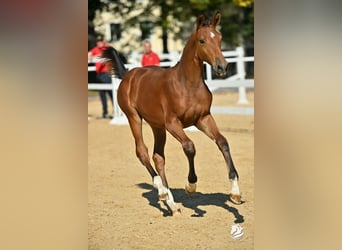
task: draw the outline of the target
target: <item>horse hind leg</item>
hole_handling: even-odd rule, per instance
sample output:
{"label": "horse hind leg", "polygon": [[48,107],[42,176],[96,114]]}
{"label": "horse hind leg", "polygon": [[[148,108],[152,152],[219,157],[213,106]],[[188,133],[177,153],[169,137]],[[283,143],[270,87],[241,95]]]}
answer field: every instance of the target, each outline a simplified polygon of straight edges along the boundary
{"label": "horse hind leg", "polygon": [[165,172],[165,160],[164,149],[166,141],[166,133],[165,129],[163,129],[152,127],[153,132],[154,136],[154,147],[153,160],[155,164],[155,167],[159,175],[159,176],[154,177],[154,184],[158,191],[159,200],[165,201],[168,206],[171,210],[173,215],[178,214],[181,212],[174,200],[173,196],[169,188]]}
{"label": "horse hind leg", "polygon": [[161,177],[156,173],[151,164],[147,148],[143,141],[142,130],[142,120],[138,114],[128,116],[126,112],[130,126],[133,135],[135,139],[136,149],[136,154],[138,158],[141,162],[146,168],[151,175],[154,187],[158,189],[159,197],[166,197],[166,202],[173,214],[181,213],[174,201],[173,196],[171,192],[167,186],[164,186]]}
{"label": "horse hind leg", "polygon": [[131,130],[132,133],[135,140],[136,151],[136,155],[137,157],[140,161],[146,168],[150,174],[152,178],[156,177],[157,175],[150,162],[150,159],[148,153],[148,149],[144,143],[143,139],[142,130],[142,120],[141,118],[135,110],[126,110],[126,115],[128,119]]}
{"label": "horse hind leg", "polygon": [[[162,178],[164,178],[164,186],[162,180],[160,176],[156,173],[151,164],[146,145],[144,144],[142,132],[142,119],[138,113],[136,109],[135,109],[129,105],[128,96],[124,94],[125,92],[122,88],[118,95],[118,101],[121,108],[126,115],[130,125],[131,131],[135,140],[136,149],[136,153],[137,157],[140,161],[146,168],[151,175],[154,186],[158,189],[159,197],[165,197],[167,204],[170,208],[174,214],[180,212],[180,211],[174,201],[173,196],[171,192],[168,187],[164,171],[163,170]],[[159,138],[165,138],[162,140],[156,140],[155,149],[157,148],[157,154],[152,155],[155,162],[157,169],[164,169],[164,150],[166,135]],[[121,83],[120,87],[125,85]],[[159,156],[157,155],[160,150]],[[155,136],[158,138],[160,136]]]}
{"label": "horse hind leg", "polygon": [[[155,166],[156,169],[161,179],[156,184],[156,185],[161,188],[158,188],[159,200],[166,200],[168,195],[166,190],[168,187],[168,185],[165,173],[165,160],[164,149],[166,141],[166,135],[165,130],[153,127],[152,128],[152,129],[154,137],[154,150],[152,158],[154,162]],[[161,182],[161,185],[158,184]]]}
{"label": "horse hind leg", "polygon": [[178,207],[174,200],[173,196],[169,188],[164,186],[162,182],[162,180],[160,176],[155,176],[153,179],[154,186],[157,190],[158,188],[158,193],[160,200],[165,201],[167,205],[170,209],[172,211],[172,215],[176,215],[181,213],[181,211]]}

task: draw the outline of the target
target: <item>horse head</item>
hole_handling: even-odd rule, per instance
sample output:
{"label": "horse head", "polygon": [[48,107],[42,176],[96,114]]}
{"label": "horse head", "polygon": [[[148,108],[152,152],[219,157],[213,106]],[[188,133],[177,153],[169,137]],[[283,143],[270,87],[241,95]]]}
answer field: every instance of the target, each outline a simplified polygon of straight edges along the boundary
{"label": "horse head", "polygon": [[196,37],[196,41],[195,45],[197,48],[197,54],[200,60],[208,62],[212,66],[214,71],[220,76],[224,76],[227,72],[227,68],[228,64],[223,55],[220,47],[221,43],[222,35],[216,30],[216,26],[220,23],[221,15],[218,10],[215,15],[208,21],[203,14],[198,17],[197,22]]}

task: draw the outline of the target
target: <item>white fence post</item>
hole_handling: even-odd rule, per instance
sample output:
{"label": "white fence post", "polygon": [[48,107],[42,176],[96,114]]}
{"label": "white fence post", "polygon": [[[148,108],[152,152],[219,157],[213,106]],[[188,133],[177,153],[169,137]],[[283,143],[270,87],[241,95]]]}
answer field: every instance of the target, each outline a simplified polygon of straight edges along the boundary
{"label": "white fence post", "polygon": [[[225,79],[212,79],[212,71],[211,67],[207,62],[205,64],[207,75],[206,83],[208,87],[211,91],[222,87],[237,88],[239,89],[239,97],[238,104],[247,104],[249,103],[246,97],[246,87],[254,88],[254,79],[245,79],[246,75],[245,68],[245,62],[254,62],[254,57],[244,57],[244,51],[242,47],[238,47],[233,51],[224,51],[223,53],[228,62],[237,64],[237,73]],[[124,114],[121,110],[117,102],[117,91],[120,84],[121,80],[115,76],[112,76],[112,84],[98,84],[88,83],[88,90],[101,90],[105,89],[109,90],[112,89],[113,93],[113,119],[109,122],[112,124],[121,125],[128,124],[128,120]],[[175,65],[179,59],[180,55],[177,53],[167,55],[163,55],[163,58],[171,60],[166,62],[161,62],[161,67],[170,67]],[[140,66],[140,61],[137,60],[141,56],[136,55],[132,55],[130,64],[125,64],[125,67],[129,69]],[[95,71],[95,66],[88,66],[88,71]],[[89,62],[95,62],[102,59],[98,58]]]}
{"label": "white fence post", "polygon": [[117,91],[120,84],[121,80],[114,75],[112,75],[112,84],[113,90],[112,88],[113,100],[113,118],[110,122],[110,124],[120,125],[124,125],[128,124],[128,121],[126,117],[121,110],[118,104],[117,99]]}
{"label": "white fence post", "polygon": [[205,63],[206,71],[206,73],[207,79],[205,80],[210,81],[212,80],[212,72],[211,65],[207,63]]}
{"label": "white fence post", "polygon": [[[242,47],[238,47],[236,48],[237,56],[237,73],[239,77],[240,80],[244,80],[246,75],[244,63],[244,51]],[[246,95],[246,87],[242,86],[240,86],[239,89],[239,97],[238,104],[248,104],[248,101]]]}

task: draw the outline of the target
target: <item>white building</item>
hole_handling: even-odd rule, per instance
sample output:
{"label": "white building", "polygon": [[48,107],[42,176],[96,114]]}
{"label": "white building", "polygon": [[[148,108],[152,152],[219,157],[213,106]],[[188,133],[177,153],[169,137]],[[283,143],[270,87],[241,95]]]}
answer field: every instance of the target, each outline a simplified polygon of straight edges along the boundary
{"label": "white building", "polygon": [[[98,12],[94,20],[95,31],[104,35],[105,40],[119,51],[126,55],[128,59],[135,58],[143,52],[142,40],[146,39],[150,40],[152,45],[152,50],[160,54],[163,52],[162,37],[162,31],[161,27],[153,25],[155,17],[160,15],[160,8],[154,8],[154,10],[150,16],[139,16],[140,24],[135,26],[127,26],[126,20],[133,16],[138,16],[142,13],[143,9],[136,10],[127,13],[127,19],[124,14],[120,14],[111,12]],[[168,31],[168,49],[170,53],[181,53],[186,41],[183,41],[179,39],[175,39],[174,33]],[[174,27],[176,27],[176,20],[172,20],[170,16],[168,21],[175,24]],[[140,0],[139,4],[145,5],[148,0]],[[193,23],[195,24],[195,19]],[[176,28],[175,32],[177,32]]]}

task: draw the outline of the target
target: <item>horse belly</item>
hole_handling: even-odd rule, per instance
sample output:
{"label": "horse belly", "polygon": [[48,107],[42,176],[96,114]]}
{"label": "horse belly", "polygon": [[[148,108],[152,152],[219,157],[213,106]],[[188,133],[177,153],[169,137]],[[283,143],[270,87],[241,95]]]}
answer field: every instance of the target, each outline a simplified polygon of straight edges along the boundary
{"label": "horse belly", "polygon": [[165,123],[164,116],[162,108],[159,104],[155,102],[146,101],[137,106],[137,110],[139,114],[146,122],[155,127],[159,127],[161,128],[165,127]]}

